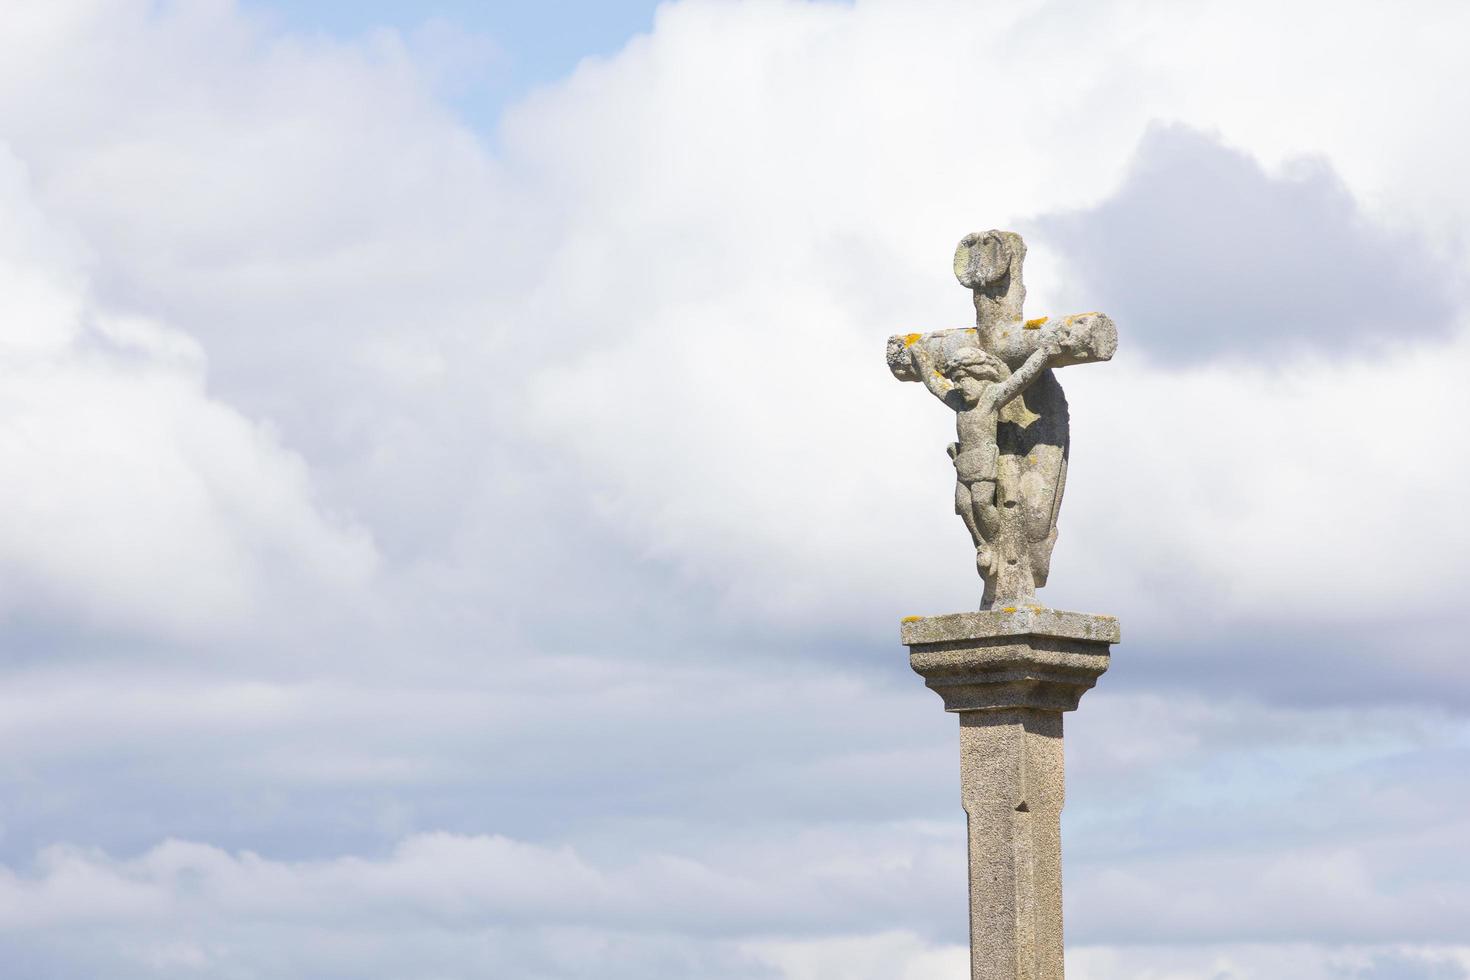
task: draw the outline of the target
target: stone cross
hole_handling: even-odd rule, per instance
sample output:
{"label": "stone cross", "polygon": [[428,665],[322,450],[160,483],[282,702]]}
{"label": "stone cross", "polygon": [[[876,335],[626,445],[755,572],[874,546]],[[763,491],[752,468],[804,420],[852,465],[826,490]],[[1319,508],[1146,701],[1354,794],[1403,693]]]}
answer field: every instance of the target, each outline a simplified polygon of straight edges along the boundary
{"label": "stone cross", "polygon": [[1047,579],[1068,463],[1069,427],[1067,403],[1052,368],[1111,359],[1117,347],[1113,321],[1099,313],[1024,319],[1023,242],[1015,233],[993,231],[964,237],[955,254],[955,274],[974,294],[976,327],[895,336],[888,339],[887,364],[899,380],[920,382],[957,415],[957,441],[948,448],[956,470],[956,508],[976,547],[976,565],[984,583],[980,611],[903,620],[900,639],[910,650],[911,666],[960,718],[962,802],[968,817],[972,980],[1063,980],[1060,814],[1064,800],[1063,717],[1106,669],[1120,630],[1116,618],[1053,610],[1036,603],[1035,592]]}
{"label": "stone cross", "polygon": [[954,266],[959,281],[974,291],[976,327],[890,337],[886,356],[891,372],[902,381],[919,381],[957,413],[958,441],[949,448],[957,470],[956,511],[966,523],[976,548],[978,570],[985,584],[981,608],[1034,603],[1036,589],[1046,584],[1066,477],[1069,449],[1069,407],[1051,368],[1111,359],[1118,339],[1112,320],[1100,313],[1024,320],[1023,241],[1016,233],[994,231],[966,236],[957,248]]}

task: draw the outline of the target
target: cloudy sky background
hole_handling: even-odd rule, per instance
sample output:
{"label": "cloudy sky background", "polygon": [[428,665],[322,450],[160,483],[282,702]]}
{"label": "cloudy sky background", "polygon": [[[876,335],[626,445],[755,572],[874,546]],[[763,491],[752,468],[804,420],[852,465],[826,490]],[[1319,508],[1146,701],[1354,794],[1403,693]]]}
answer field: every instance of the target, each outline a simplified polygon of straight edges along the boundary
{"label": "cloudy sky background", "polygon": [[1114,667],[1068,722],[1067,922],[1072,980],[1455,980],[1470,977],[1470,667],[1465,655],[1470,308],[1469,8],[1455,3],[874,2],[347,3],[16,0],[0,12],[0,961],[11,977],[909,980],[964,976],[966,912],[954,721],[907,668],[896,620],[973,607],[979,588],[951,499],[947,413],[886,373],[887,334],[967,324],[972,312],[948,260],[963,233],[1001,226],[1027,235],[1031,313],[1107,310],[1123,336],[1114,363],[1064,372],[1075,424],[1068,498],[1047,603],[1122,617]]}

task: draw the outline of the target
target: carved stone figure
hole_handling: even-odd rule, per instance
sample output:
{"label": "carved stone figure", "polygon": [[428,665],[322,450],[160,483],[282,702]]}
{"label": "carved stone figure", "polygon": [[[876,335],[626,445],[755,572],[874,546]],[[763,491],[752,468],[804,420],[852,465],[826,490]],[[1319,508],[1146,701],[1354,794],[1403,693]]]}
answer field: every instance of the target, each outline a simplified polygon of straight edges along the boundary
{"label": "carved stone figure", "polygon": [[1046,584],[1070,452],[1067,402],[1051,368],[1111,359],[1116,349],[1116,327],[1103,313],[1025,320],[1022,269],[1026,248],[1019,234],[993,230],[964,237],[955,252],[954,269],[959,281],[974,292],[976,327],[890,337],[887,354],[890,370],[901,381],[919,381],[957,413],[958,441],[949,448],[957,471],[956,509],[974,540],[977,568],[985,584],[981,608],[1024,605],[1035,601],[1035,590]]}

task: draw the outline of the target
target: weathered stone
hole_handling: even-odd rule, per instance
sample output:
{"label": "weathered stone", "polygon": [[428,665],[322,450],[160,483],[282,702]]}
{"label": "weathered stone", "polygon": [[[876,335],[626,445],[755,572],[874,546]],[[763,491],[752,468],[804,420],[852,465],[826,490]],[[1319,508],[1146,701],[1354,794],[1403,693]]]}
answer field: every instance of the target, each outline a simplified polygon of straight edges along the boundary
{"label": "weathered stone", "polygon": [[1064,972],[1060,838],[1063,772],[1062,714],[1015,709],[997,712],[967,712],[961,715],[961,754],[962,798],[969,830],[971,980],[1062,980]]}
{"label": "weathered stone", "polygon": [[976,327],[890,336],[886,353],[888,366],[898,380],[920,382],[957,414],[957,439],[948,449],[956,467],[956,513],[963,519],[976,550],[976,567],[984,583],[981,608],[1029,603],[1047,580],[1066,477],[1070,440],[1067,402],[1052,368],[1110,360],[1117,348],[1117,330],[1110,318],[1100,313],[1024,320],[1023,241],[1015,233],[994,231],[963,238],[955,255],[955,275],[974,292]]}
{"label": "weathered stone", "polygon": [[944,700],[945,709],[960,714],[962,800],[968,819],[972,980],[1063,980],[1063,956],[1060,815],[1064,803],[1063,712],[1075,709],[1081,696],[1109,666],[1110,645],[1120,639],[1117,619],[1036,607],[905,619],[900,636],[910,651],[911,665]]}
{"label": "weathered stone", "polygon": [[980,611],[904,620],[900,632],[913,668],[960,718],[962,799],[968,820],[972,980],[1063,980],[1063,953],[1060,815],[1064,800],[1063,712],[1072,710],[1110,664],[1110,645],[1119,641],[1119,624],[1113,617],[1058,611],[1034,604],[1035,589],[1046,584],[1070,452],[1068,407],[1051,368],[1111,359],[1118,334],[1111,320],[1100,313],[1023,320],[1025,243],[1015,233],[994,231],[965,237],[955,254],[955,276],[974,293],[976,327],[890,337],[886,357],[895,378],[920,382],[956,413],[957,441],[948,448],[956,470],[956,508],[975,542],[977,568],[985,584]]}
{"label": "weathered stone", "polygon": [[911,665],[944,700],[946,711],[965,711],[1025,708],[1060,711],[1074,710],[1080,697],[1108,667],[1109,645],[1118,641],[1119,627],[1116,618],[1031,607],[1022,609],[957,614],[906,621],[901,628],[902,642],[910,648]]}

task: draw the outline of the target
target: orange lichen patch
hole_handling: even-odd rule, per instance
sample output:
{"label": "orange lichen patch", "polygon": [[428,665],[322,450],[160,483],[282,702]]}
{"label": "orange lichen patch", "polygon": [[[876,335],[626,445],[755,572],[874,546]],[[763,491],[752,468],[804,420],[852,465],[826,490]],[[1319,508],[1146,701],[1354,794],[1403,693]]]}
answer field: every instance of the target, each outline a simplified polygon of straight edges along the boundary
{"label": "orange lichen patch", "polygon": [[919,340],[920,340],[922,335],[918,333],[909,333],[903,337],[905,347],[910,347]]}
{"label": "orange lichen patch", "polygon": [[916,622],[922,619],[923,617],[916,615],[902,617],[901,623],[909,623]]}
{"label": "orange lichen patch", "polygon": [[1037,329],[1039,328],[1048,321],[1049,317],[1045,316],[1025,321],[1024,325],[1025,329]]}
{"label": "orange lichen patch", "polygon": [[1028,608],[1035,612],[1043,612],[1045,609],[1045,607],[1038,605],[1032,605],[1028,607]]}
{"label": "orange lichen patch", "polygon": [[1018,611],[1017,607],[1010,606],[1008,607],[1004,607],[1001,611],[1004,613],[1014,613]]}

